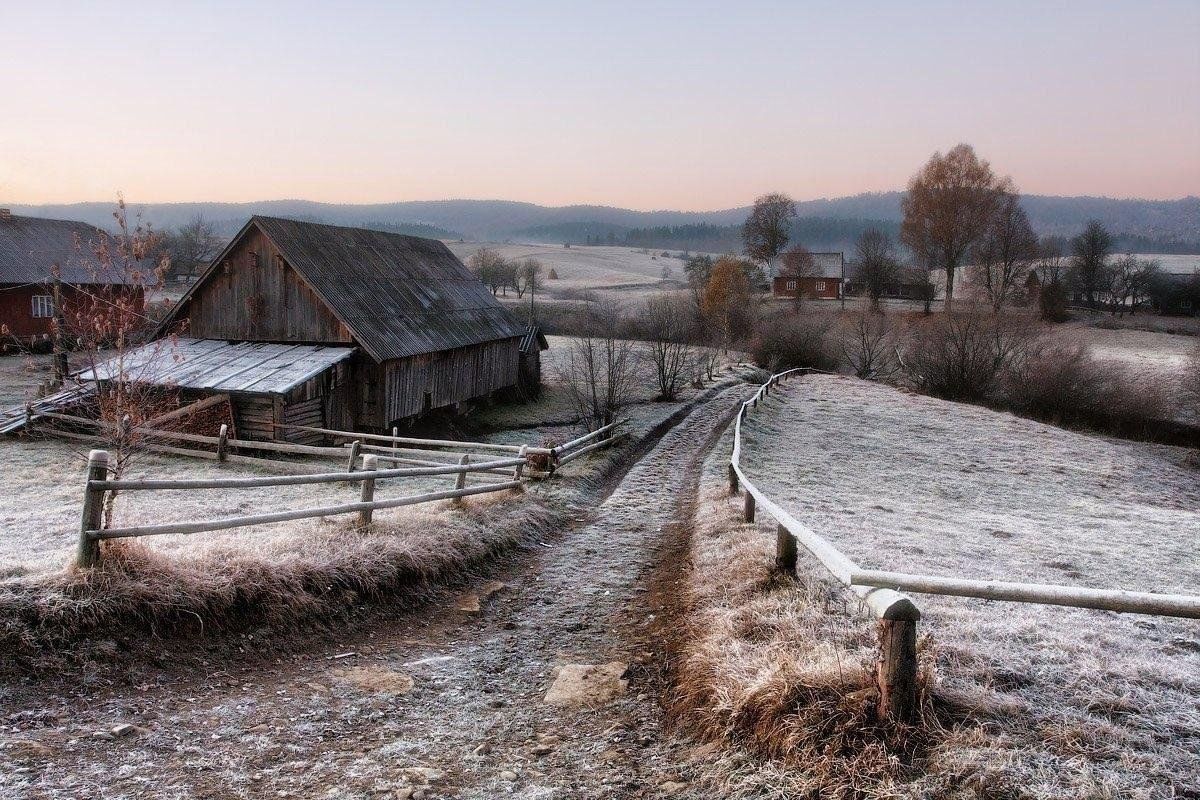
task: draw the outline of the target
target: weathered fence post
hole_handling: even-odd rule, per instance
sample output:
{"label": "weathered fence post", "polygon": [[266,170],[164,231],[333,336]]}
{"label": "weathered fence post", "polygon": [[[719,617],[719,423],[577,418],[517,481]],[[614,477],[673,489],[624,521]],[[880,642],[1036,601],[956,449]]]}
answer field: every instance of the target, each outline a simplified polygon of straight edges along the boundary
{"label": "weathered fence post", "polygon": [[355,471],[361,447],[361,440],[354,440],[351,445],[348,461],[347,472],[353,472]]}
{"label": "weathered fence post", "polygon": [[[512,479],[520,484],[523,478],[523,472],[525,467],[527,456],[527,451],[528,445],[522,445],[519,452],[518,457],[522,460],[515,467],[513,472]],[[514,492],[519,492],[523,491],[523,487],[519,485],[514,488]],[[552,453],[551,459],[554,457]]]}
{"label": "weathered fence post", "polygon": [[728,466],[728,472],[729,490],[731,495],[736,495],[738,491],[739,485],[738,476],[732,462]]}
{"label": "weathered fence post", "polygon": [[[370,502],[374,500],[375,477],[367,477],[362,480],[360,498],[362,502]],[[373,513],[371,508],[359,510],[359,525],[364,528],[371,524]],[[374,472],[377,468],[377,457],[373,455],[365,455],[363,459],[364,472]]]}
{"label": "weathered fence post", "polygon": [[393,426],[392,431],[392,440],[393,438],[392,447],[393,451],[392,456],[398,456],[398,447],[399,443],[398,440],[399,430],[398,426]]}
{"label": "weathered fence post", "polygon": [[80,567],[91,567],[98,563],[100,556],[100,541],[89,536],[88,531],[100,529],[102,524],[104,491],[92,488],[91,482],[106,480],[110,454],[102,450],[91,450],[89,455],[80,533],[77,551],[76,564]]}
{"label": "weathered fence post", "polygon": [[218,462],[225,462],[227,458],[228,438],[228,424],[223,424],[220,426],[217,449],[217,458]]}
{"label": "weathered fence post", "polygon": [[751,491],[747,490],[744,494],[745,495],[744,504],[744,521],[750,523],[755,521],[756,502]]}
{"label": "weathered fence post", "polygon": [[[465,469],[456,474],[455,485],[455,490],[460,490],[465,489],[467,473]],[[463,454],[458,462],[460,467],[466,467],[470,461],[469,454]],[[453,499],[456,505],[461,505],[463,501],[462,497],[457,497]]]}
{"label": "weathered fence post", "polygon": [[879,653],[876,674],[879,696],[879,713],[881,717],[900,722],[911,722],[916,718],[918,711],[918,663],[916,643],[919,612],[913,607],[908,611],[902,604],[897,604],[899,610],[894,619],[890,614],[878,622]]}
{"label": "weathered fence post", "polygon": [[795,574],[797,561],[797,542],[790,532],[784,525],[780,524],[777,528],[776,555],[776,567],[783,572],[790,574]]}

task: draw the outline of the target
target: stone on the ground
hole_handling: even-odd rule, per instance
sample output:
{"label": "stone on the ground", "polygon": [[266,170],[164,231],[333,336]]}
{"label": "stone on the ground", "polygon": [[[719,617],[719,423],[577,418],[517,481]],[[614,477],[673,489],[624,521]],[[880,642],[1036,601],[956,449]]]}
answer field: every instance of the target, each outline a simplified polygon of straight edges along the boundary
{"label": "stone on the ground", "polygon": [[551,705],[568,706],[593,706],[605,704],[624,694],[628,687],[628,681],[623,677],[627,669],[627,664],[616,661],[598,665],[580,664],[568,664],[559,668],[557,676],[544,698],[544,702]]}
{"label": "stone on the ground", "polygon": [[659,784],[659,789],[664,796],[672,796],[678,794],[687,788],[687,784],[679,781],[667,781]]}
{"label": "stone on the ground", "polygon": [[364,691],[373,693],[399,695],[408,693],[414,686],[414,680],[405,673],[383,667],[373,666],[359,666],[346,668],[334,671],[334,675],[342,681]]}
{"label": "stone on the ground", "polygon": [[505,587],[505,584],[499,581],[492,581],[485,584],[478,593],[470,593],[460,596],[457,605],[458,610],[470,613],[478,613],[485,602]]}

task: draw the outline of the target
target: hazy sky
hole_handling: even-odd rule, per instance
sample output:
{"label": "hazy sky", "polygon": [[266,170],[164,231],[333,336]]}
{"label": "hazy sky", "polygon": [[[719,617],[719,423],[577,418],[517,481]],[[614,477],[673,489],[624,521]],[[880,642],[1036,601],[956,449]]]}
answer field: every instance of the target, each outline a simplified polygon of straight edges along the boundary
{"label": "hazy sky", "polygon": [[742,205],[771,189],[802,199],[899,188],[932,152],[966,140],[1027,192],[1168,198],[1200,193],[1200,2],[744,2],[715,3],[429,2],[50,2],[0,3],[0,203],[108,200],[121,190],[131,202],[299,198],[345,203],[467,197],[702,210]]}

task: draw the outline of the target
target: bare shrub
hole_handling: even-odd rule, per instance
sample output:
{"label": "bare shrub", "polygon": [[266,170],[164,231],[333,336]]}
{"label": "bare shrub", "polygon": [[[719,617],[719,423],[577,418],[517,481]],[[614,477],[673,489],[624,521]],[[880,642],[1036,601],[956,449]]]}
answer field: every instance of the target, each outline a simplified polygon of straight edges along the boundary
{"label": "bare shrub", "polygon": [[750,350],[755,363],[773,372],[786,369],[805,367],[831,371],[837,370],[840,365],[839,349],[831,334],[832,323],[790,315],[785,317],[775,316],[762,320],[755,338],[751,344]]}
{"label": "bare shrub", "polygon": [[1145,428],[1170,416],[1170,400],[1162,386],[1140,379],[1126,369],[1094,359],[1087,345],[1079,341],[1039,348],[1007,377],[1006,400],[1015,408],[1058,424],[1083,424],[1098,428],[1139,426]]}
{"label": "bare shrub", "polygon": [[659,391],[658,400],[674,400],[692,368],[695,355],[689,338],[695,326],[693,312],[689,301],[685,298],[662,294],[648,300],[639,312],[638,325],[640,332],[650,343],[645,353],[645,357],[653,367]]}
{"label": "bare shrub", "polygon": [[951,312],[925,320],[913,327],[912,333],[902,351],[902,367],[909,381],[919,390],[944,399],[979,402],[993,399],[1002,380],[1008,371],[1019,368],[1040,335],[1038,328],[1028,319],[1017,315],[985,313],[972,310]]}
{"label": "bare shrub", "polygon": [[560,368],[560,378],[567,387],[581,418],[591,431],[615,421],[620,409],[627,401],[636,369],[636,356],[631,342],[619,337],[625,320],[618,304],[606,302],[591,310],[589,327],[571,342],[567,355]]}
{"label": "bare shrub", "polygon": [[552,294],[555,299],[570,301],[587,302],[592,303],[599,302],[600,298],[599,294],[592,290],[575,287],[568,287],[566,288],[553,290]]}
{"label": "bare shrub", "polygon": [[841,340],[840,345],[843,362],[857,377],[876,380],[887,380],[899,370],[898,347],[898,334],[896,327],[886,315],[869,312],[858,312],[843,320],[840,332]]}

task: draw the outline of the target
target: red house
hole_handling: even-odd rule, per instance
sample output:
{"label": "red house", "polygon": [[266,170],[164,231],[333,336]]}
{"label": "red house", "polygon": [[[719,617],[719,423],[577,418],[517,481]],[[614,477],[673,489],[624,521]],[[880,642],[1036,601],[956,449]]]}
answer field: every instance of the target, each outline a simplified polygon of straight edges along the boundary
{"label": "red house", "polygon": [[844,261],[842,252],[792,252],[783,253],[780,275],[774,278],[772,288],[773,296],[787,298],[800,297],[818,299],[837,299],[841,297],[841,289],[844,272]]}
{"label": "red house", "polygon": [[136,294],[138,302],[142,302],[142,288],[133,284],[129,277],[119,275],[104,267],[96,256],[93,248],[106,234],[99,229],[81,222],[47,219],[12,215],[8,209],[0,209],[0,332],[0,344],[16,342],[26,346],[37,346],[39,342],[48,342],[54,330],[54,273],[57,269],[61,282],[60,290],[65,314],[73,305],[100,302],[95,298],[112,297],[114,293]]}

